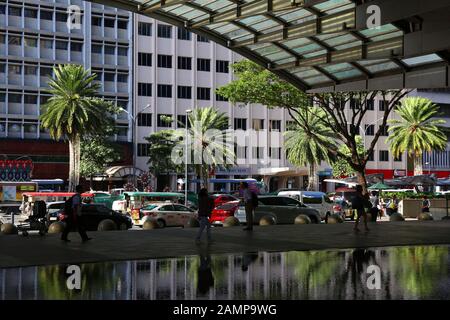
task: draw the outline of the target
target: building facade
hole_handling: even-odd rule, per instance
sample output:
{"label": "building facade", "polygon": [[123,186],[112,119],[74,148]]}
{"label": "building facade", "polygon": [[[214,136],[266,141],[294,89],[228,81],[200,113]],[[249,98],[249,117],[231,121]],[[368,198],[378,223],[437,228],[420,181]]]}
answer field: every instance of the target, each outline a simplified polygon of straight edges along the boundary
{"label": "building facade", "polygon": [[[133,48],[132,25],[132,13],[121,10],[78,0],[56,0],[38,1],[28,0],[26,1],[0,1],[0,154],[10,159],[21,157],[30,157],[34,163],[33,178],[68,178],[68,148],[65,143],[52,141],[48,132],[40,128],[39,116],[41,107],[48,99],[48,78],[54,75],[52,69],[55,65],[69,63],[80,64],[96,73],[98,77],[96,81],[101,85],[101,95],[131,113],[133,104],[132,95],[132,52]],[[131,150],[131,121],[128,113],[124,112],[117,116],[118,133],[113,139],[123,145],[124,159]]]}

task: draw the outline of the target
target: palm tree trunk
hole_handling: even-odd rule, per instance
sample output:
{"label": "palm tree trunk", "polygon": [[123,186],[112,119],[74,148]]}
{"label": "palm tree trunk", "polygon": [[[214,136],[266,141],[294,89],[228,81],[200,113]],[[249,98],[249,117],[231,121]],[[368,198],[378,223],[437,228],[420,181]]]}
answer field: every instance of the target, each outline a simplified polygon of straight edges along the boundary
{"label": "palm tree trunk", "polygon": [[316,189],[317,183],[316,169],[316,165],[310,163],[309,168],[308,185],[307,190],[309,191],[313,191]]}
{"label": "palm tree trunk", "polygon": [[205,187],[208,191],[208,167],[207,165],[203,165],[201,168],[201,178],[204,189]]}
{"label": "palm tree trunk", "polygon": [[420,154],[414,153],[413,157],[414,159],[414,175],[422,175],[423,173],[422,155]]}
{"label": "palm tree trunk", "polygon": [[73,139],[69,139],[69,179],[68,190],[69,192],[73,192],[75,189],[74,165],[75,165],[74,161],[74,144],[72,140]]}
{"label": "palm tree trunk", "polygon": [[79,184],[80,170],[80,136],[75,136],[69,140],[69,156],[70,160],[69,171],[69,191],[75,191],[75,186]]}

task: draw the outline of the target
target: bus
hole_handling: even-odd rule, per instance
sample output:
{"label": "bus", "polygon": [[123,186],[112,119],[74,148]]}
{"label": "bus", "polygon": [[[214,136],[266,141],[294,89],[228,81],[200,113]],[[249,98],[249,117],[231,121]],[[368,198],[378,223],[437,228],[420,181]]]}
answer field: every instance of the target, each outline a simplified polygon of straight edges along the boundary
{"label": "bus", "polygon": [[34,192],[38,192],[38,183],[30,181],[26,182],[0,181],[0,201],[3,203],[18,203],[22,202],[22,197],[24,193]]}

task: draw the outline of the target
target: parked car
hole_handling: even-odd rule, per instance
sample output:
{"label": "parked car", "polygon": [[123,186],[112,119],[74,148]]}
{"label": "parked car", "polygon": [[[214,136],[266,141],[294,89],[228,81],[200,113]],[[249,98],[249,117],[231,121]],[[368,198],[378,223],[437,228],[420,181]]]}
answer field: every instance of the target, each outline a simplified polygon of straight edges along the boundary
{"label": "parked car", "polygon": [[234,215],[239,206],[240,201],[238,200],[234,200],[236,201],[231,201],[223,204],[215,208],[212,212],[212,214],[210,218],[210,222],[214,225],[222,225],[225,219],[229,217]]}
{"label": "parked car", "polygon": [[322,220],[324,220],[328,214],[329,215],[333,213],[333,203],[325,193],[321,192],[308,191],[290,190],[285,190],[287,191],[282,191],[277,194],[280,196],[288,196],[297,200],[301,202],[306,205],[318,210],[320,214]]}
{"label": "parked car", "polygon": [[172,226],[184,226],[188,223],[189,219],[197,217],[196,211],[190,208],[180,204],[163,202],[165,203],[153,203],[146,206],[140,209],[139,214],[140,218],[137,223],[135,222],[136,225],[142,226],[146,220],[150,219],[156,221],[161,228]]}
{"label": "parked car", "polygon": [[[131,217],[112,210],[101,204],[82,204],[81,218],[84,225],[88,231],[97,231],[99,223],[104,220],[109,219],[115,222],[119,230],[126,230],[132,227],[132,222]],[[63,221],[66,219],[66,216],[63,209],[59,211],[58,220]]]}
{"label": "parked car", "polygon": [[236,197],[228,194],[212,194],[211,196],[214,200],[214,207],[216,207],[221,206],[221,205],[231,201],[236,201],[240,200]]}
{"label": "parked car", "polygon": [[52,202],[46,203],[47,209],[47,216],[46,220],[48,223],[49,224],[58,220],[58,214],[64,207],[64,201],[58,201],[56,202]]}
{"label": "parked car", "polygon": [[0,203],[0,224],[5,223],[11,223],[11,213],[14,213],[14,215],[19,215],[21,214],[20,209],[20,203]]}
{"label": "parked car", "polygon": [[[320,214],[318,210],[307,206],[297,200],[290,197],[278,196],[258,196],[258,206],[254,211],[254,223],[258,224],[261,218],[265,216],[269,216],[273,218],[276,224],[293,224],[297,216],[301,214],[307,215],[313,223],[320,223],[321,219]],[[245,207],[241,203],[235,214],[235,216],[240,222],[242,224],[246,223]]]}

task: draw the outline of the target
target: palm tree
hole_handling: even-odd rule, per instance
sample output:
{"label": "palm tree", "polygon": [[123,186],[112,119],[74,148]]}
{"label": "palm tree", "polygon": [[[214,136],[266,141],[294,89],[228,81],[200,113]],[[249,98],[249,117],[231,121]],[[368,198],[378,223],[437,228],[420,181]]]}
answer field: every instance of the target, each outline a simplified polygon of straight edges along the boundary
{"label": "palm tree", "polygon": [[326,116],[325,112],[321,109],[316,107],[310,107],[308,108],[302,108],[294,118],[294,124],[292,128],[285,133],[285,147],[288,152],[288,159],[293,165],[302,166],[309,166],[309,173],[308,190],[313,190],[317,184],[316,177],[317,166],[323,161],[330,162],[331,158],[330,150],[334,150],[336,147],[333,130],[324,124],[322,119]]}
{"label": "palm tree", "polygon": [[51,78],[48,83],[50,87],[48,91],[52,96],[44,106],[40,118],[42,128],[48,129],[51,137],[56,140],[63,138],[68,140],[70,161],[69,172],[69,191],[73,191],[79,182],[80,170],[80,144],[81,138],[91,134],[95,134],[102,130],[106,124],[110,124],[111,117],[108,115],[110,105],[100,98],[95,98],[100,85],[93,82],[96,78],[96,74],[92,74],[82,66],[67,64],[69,65],[60,65],[54,68],[55,78]]}
{"label": "palm tree", "polygon": [[439,107],[430,100],[422,97],[410,97],[403,100],[396,112],[400,117],[400,120],[390,120],[389,136],[387,140],[394,155],[397,157],[406,151],[414,160],[414,174],[418,175],[422,174],[422,155],[424,151],[430,152],[433,150],[440,150],[445,149],[447,142],[447,136],[443,131],[441,126],[446,120],[434,119],[432,118],[438,116]]}
{"label": "palm tree", "polygon": [[231,139],[231,132],[229,129],[229,119],[227,115],[212,107],[206,108],[195,108],[188,118],[189,128],[189,134],[191,141],[193,151],[193,161],[191,161],[194,165],[196,173],[200,177],[204,187],[208,187],[208,176],[210,171],[218,166],[227,167],[231,166],[235,162],[234,145],[234,140]]}

